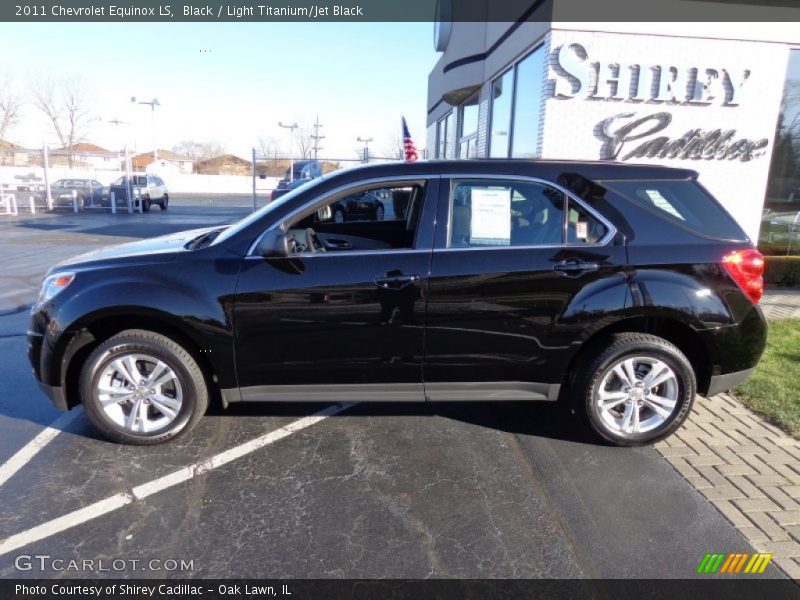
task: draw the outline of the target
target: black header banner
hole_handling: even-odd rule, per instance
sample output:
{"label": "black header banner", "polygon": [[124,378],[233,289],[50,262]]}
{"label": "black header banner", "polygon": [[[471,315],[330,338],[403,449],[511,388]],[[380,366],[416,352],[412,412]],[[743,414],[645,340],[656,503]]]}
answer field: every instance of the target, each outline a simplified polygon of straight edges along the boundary
{"label": "black header banner", "polygon": [[744,22],[765,21],[787,22],[800,21],[800,0],[470,0],[288,0],[232,0],[228,1],[210,0],[4,0],[0,5],[0,21],[21,22],[348,22],[394,22],[471,21],[475,22],[558,21],[628,21]]}
{"label": "black header banner", "polygon": [[4,600],[117,600],[121,599],[188,600],[247,600],[276,598],[280,600],[343,599],[420,600],[431,598],[442,600],[474,599],[479,600],[575,599],[653,600],[696,597],[706,599],[742,600],[800,598],[800,588],[797,582],[787,579],[763,579],[747,576],[727,579],[714,577],[689,580],[448,580],[205,580],[198,579],[186,580],[77,579],[73,580],[0,580],[0,597]]}

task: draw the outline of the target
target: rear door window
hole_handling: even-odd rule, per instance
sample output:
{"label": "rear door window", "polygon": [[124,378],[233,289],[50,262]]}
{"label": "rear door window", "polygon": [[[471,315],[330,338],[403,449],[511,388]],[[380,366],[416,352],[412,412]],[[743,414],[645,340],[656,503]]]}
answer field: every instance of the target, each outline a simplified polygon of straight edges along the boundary
{"label": "rear door window", "polygon": [[566,230],[566,242],[569,244],[594,244],[598,243],[605,238],[609,231],[608,227],[590,213],[587,209],[570,197],[568,203]]}
{"label": "rear door window", "polygon": [[541,246],[546,245],[559,245],[563,243],[564,218],[563,214],[565,197],[563,193],[552,187],[541,183],[517,181],[479,180],[460,180],[453,182],[451,190],[449,247]]}
{"label": "rear door window", "polygon": [[668,221],[672,222],[703,236],[731,240],[746,240],[747,236],[738,224],[718,202],[695,182],[683,180],[669,181],[651,181],[618,180],[599,182],[604,186],[621,194],[629,200]]}

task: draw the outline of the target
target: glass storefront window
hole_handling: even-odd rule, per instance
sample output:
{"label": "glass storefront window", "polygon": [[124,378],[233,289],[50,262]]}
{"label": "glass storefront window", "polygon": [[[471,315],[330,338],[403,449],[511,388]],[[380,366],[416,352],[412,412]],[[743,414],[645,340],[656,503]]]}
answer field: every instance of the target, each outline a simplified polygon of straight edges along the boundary
{"label": "glass storefront window", "polygon": [[782,103],[779,115],[764,208],[759,236],[759,249],[766,254],[800,255],[800,50],[791,50]]}
{"label": "glass storefront window", "polygon": [[477,135],[479,122],[478,95],[476,94],[466,101],[461,107],[460,133],[459,140],[459,157],[464,158],[473,158],[477,156]]}
{"label": "glass storefront window", "polygon": [[444,159],[447,158],[447,147],[448,127],[451,126],[452,119],[451,121],[452,112],[445,117],[441,119],[437,122],[437,135],[436,158]]}
{"label": "glass storefront window", "polygon": [[455,112],[451,111],[446,117],[446,140],[445,152],[443,156],[445,158],[455,158],[455,148],[449,144],[450,138],[451,136],[456,137],[454,136],[455,128]]}
{"label": "glass storefront window", "polygon": [[542,91],[545,55],[544,49],[540,47],[516,65],[516,73],[515,90],[511,157],[516,158],[533,158],[537,156],[540,133],[540,111],[543,89]]}
{"label": "glass storefront window", "polygon": [[493,158],[508,158],[513,90],[513,69],[508,71],[492,83],[491,130],[489,144],[489,156]]}

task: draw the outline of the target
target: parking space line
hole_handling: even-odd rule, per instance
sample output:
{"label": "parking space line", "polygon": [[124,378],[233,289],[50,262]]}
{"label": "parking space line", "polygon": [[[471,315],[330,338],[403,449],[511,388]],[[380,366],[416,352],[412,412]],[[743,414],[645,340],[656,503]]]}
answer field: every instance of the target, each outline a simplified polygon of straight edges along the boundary
{"label": "parking space line", "polygon": [[77,526],[129,504],[142,499],[208,472],[280,440],[355,405],[357,403],[339,403],[325,408],[309,416],[301,418],[275,430],[217,454],[201,462],[183,467],[171,473],[135,487],[129,491],[115,494],[91,505],[77,510],[22,532],[0,540],[0,556],[25,546]]}
{"label": "parking space line", "polygon": [[30,461],[39,452],[60,433],[79,416],[84,412],[80,406],[72,410],[61,415],[4,463],[0,467],[0,487]]}
{"label": "parking space line", "polygon": [[0,555],[22,547],[30,543],[46,538],[113,511],[133,502],[133,497],[126,493],[119,493],[88,506],[77,510],[20,533],[11,536],[0,542]]}

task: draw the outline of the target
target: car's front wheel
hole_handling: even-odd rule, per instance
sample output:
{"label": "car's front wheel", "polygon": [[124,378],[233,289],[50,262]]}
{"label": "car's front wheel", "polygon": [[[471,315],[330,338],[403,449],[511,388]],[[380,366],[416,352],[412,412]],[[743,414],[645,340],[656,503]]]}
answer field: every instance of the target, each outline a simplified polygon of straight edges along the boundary
{"label": "car's front wheel", "polygon": [[579,364],[572,384],[575,401],[581,407],[591,429],[606,442],[622,446],[634,446],[652,443],[671,435],[683,422],[691,411],[696,391],[696,378],[690,362],[677,347],[660,337],[638,333],[619,333]]}
{"label": "car's front wheel", "polygon": [[151,445],[166,441],[193,428],[205,412],[208,405],[208,393],[203,374],[193,357],[186,349],[171,339],[154,332],[142,330],[126,330],[101,343],[89,356],[82,370],[80,384],[81,397],[88,419],[102,434],[113,441],[139,445]]}

